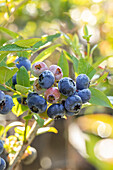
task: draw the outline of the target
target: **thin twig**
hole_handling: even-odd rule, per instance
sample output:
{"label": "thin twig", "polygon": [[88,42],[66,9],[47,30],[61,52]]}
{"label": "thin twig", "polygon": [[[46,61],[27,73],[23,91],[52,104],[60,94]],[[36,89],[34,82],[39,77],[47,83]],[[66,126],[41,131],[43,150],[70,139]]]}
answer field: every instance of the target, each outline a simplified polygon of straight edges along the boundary
{"label": "thin twig", "polygon": [[[13,160],[10,164],[7,170],[13,170],[18,164],[21,160],[21,158],[23,155],[27,147],[31,144],[34,139],[36,135],[36,133],[39,127],[38,123],[35,121],[28,135],[26,141],[27,139],[27,143],[23,143],[23,144],[20,151],[16,154]],[[54,120],[52,119],[47,119],[49,120],[45,121],[44,126],[46,126],[52,122]]]}

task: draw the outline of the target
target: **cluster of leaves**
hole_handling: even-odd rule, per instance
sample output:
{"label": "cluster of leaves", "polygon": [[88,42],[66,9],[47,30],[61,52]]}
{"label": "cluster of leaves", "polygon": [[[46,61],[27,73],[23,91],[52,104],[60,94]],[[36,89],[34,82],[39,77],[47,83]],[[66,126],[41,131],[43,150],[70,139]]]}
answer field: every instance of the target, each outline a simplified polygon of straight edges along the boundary
{"label": "cluster of leaves", "polygon": [[[28,110],[28,106],[21,105],[17,100],[18,97],[27,97],[28,92],[33,90],[33,77],[29,74],[23,66],[18,70],[15,66],[14,62],[15,56],[19,56],[26,57],[32,60],[32,64],[38,61],[43,61],[47,59],[55,50],[61,52],[58,64],[63,70],[63,76],[65,77],[69,76],[69,67],[68,62],[71,62],[73,65],[73,69],[76,76],[82,73],[87,75],[90,78],[91,82],[90,88],[92,96],[90,100],[88,105],[99,105],[112,108],[112,105],[110,101],[107,97],[102,91],[98,90],[98,84],[103,81],[107,78],[108,74],[102,70],[104,72],[98,78],[94,80],[93,77],[97,74],[99,67],[98,69],[99,64],[108,58],[108,57],[101,58],[101,59],[94,63],[92,57],[93,52],[97,46],[97,45],[90,49],[90,39],[91,35],[89,35],[87,27],[85,25],[84,30],[84,38],[87,42],[87,54],[84,56],[82,52],[83,50],[80,43],[76,33],[74,36],[60,32],[53,35],[45,36],[39,38],[23,39],[23,37],[18,34],[7,29],[3,27],[0,27],[0,31],[1,31],[9,35],[13,38],[13,43],[6,42],[3,46],[0,47],[0,89],[6,91],[10,90],[10,91],[14,92],[12,97],[15,105],[12,110],[12,111],[17,117],[21,115]],[[10,124],[5,128],[2,126],[0,126],[0,134],[5,140],[7,132],[11,128],[16,126],[15,130],[15,134],[16,140],[24,142],[25,130],[27,136],[27,131],[30,131],[30,126],[27,126],[27,130],[22,122],[14,122]],[[26,116],[22,117],[27,123],[34,115],[34,119],[36,120],[40,127],[37,133],[38,135],[47,132],[52,132],[57,133],[56,129],[52,127],[47,128],[42,126],[44,126],[45,119],[43,119],[37,114],[31,113]],[[12,85],[12,77],[17,71],[17,83],[14,88]],[[64,44],[69,48],[70,53],[64,48]],[[61,43],[59,45],[56,40],[56,42],[53,40],[59,39]],[[15,153],[12,147],[10,150],[11,153]],[[37,53],[38,53],[34,60],[33,55]],[[6,147],[7,150],[7,144]]]}

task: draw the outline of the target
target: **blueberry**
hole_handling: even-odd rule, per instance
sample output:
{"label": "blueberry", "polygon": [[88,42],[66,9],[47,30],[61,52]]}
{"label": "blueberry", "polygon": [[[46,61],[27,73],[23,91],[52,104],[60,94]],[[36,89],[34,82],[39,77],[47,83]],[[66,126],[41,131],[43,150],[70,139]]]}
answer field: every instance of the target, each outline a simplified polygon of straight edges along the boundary
{"label": "blueberry", "polygon": [[88,89],[82,89],[84,90],[79,90],[78,92],[78,96],[80,96],[82,100],[82,103],[85,103],[89,101],[91,97],[91,91]]}
{"label": "blueberry", "polygon": [[3,105],[0,109],[0,114],[6,114],[11,111],[11,110],[14,105],[13,101],[11,96],[7,95],[5,95],[6,101],[5,100],[5,105]]}
{"label": "blueberry", "polygon": [[28,72],[31,68],[31,64],[30,60],[25,57],[20,57],[16,59],[15,62],[17,68],[21,68],[19,67],[24,66]]}
{"label": "blueberry", "polygon": [[90,82],[89,77],[85,74],[80,74],[76,79],[76,86],[77,90],[87,89],[89,86]]}
{"label": "blueberry", "polygon": [[6,163],[4,159],[0,157],[0,170],[5,170],[6,166]]}
{"label": "blueberry", "polygon": [[47,65],[43,62],[37,62],[33,64],[32,67],[31,71],[32,73],[35,77],[39,76],[42,72],[48,69]]}
{"label": "blueberry", "polygon": [[17,101],[20,103],[18,104],[27,105],[27,98],[25,97],[19,97],[18,99],[17,97]]}
{"label": "blueberry", "polygon": [[51,71],[47,70],[46,70],[40,74],[39,77],[39,85],[43,88],[47,89],[51,87],[54,83],[55,79],[53,73]]}
{"label": "blueberry", "polygon": [[66,99],[65,104],[65,108],[68,112],[72,112],[77,113],[80,111],[82,105],[82,101],[80,97],[76,95],[71,95],[73,96],[70,96]]}
{"label": "blueberry", "polygon": [[59,80],[63,77],[63,73],[61,68],[59,66],[55,65],[51,65],[49,68],[50,71],[54,74],[55,80]]}
{"label": "blueberry", "polygon": [[70,96],[71,95],[75,92],[76,88],[75,82],[70,78],[66,77],[65,77],[61,79],[58,84],[59,91],[64,95],[66,96]]}
{"label": "blueberry", "polygon": [[65,109],[63,105],[64,104],[60,104],[56,103],[58,104],[53,104],[48,108],[47,113],[48,117],[52,118],[53,119],[59,119],[63,117],[65,113]]}
{"label": "blueberry", "polygon": [[3,152],[4,148],[2,140],[0,140],[0,154]]}
{"label": "blueberry", "polygon": [[52,87],[48,89],[47,89],[44,94],[45,98],[49,103],[53,103],[57,102],[60,98],[60,93],[58,89],[56,88],[58,87]]}
{"label": "blueberry", "polygon": [[41,113],[45,112],[47,108],[47,104],[45,99],[42,97],[38,95],[34,95],[28,99],[28,106],[31,111],[37,113]]}
{"label": "blueberry", "polygon": [[5,98],[5,93],[4,92],[0,90],[0,106],[3,106],[5,104],[6,96]]}
{"label": "blueberry", "polygon": [[17,84],[17,80],[16,79],[17,74],[16,72],[12,78],[12,81],[13,85]]}
{"label": "blueberry", "polygon": [[27,97],[27,101],[32,97],[36,95],[37,97],[38,94],[34,92],[30,92]]}

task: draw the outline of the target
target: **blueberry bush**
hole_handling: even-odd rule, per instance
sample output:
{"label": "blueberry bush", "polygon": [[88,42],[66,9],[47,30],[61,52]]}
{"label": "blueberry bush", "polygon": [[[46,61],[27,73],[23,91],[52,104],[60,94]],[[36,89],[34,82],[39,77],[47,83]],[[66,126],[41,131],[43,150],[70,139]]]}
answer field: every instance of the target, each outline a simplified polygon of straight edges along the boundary
{"label": "blueberry bush", "polygon": [[[9,166],[8,164],[7,170],[11,170],[16,167],[18,163],[24,158],[30,155],[30,145],[35,137],[35,136],[43,133],[50,132],[57,133],[57,129],[53,127],[46,128],[52,121],[56,121],[61,118],[66,119],[70,119],[70,117],[78,118],[81,112],[81,109],[93,105],[98,105],[106,107],[112,108],[111,102],[105,94],[99,89],[97,85],[106,80],[108,76],[108,73],[98,67],[109,56],[101,58],[94,63],[92,57],[93,53],[97,46],[91,47],[90,44],[90,39],[92,35],[89,34],[87,26],[85,24],[84,29],[84,35],[83,37],[87,44],[87,49],[84,56],[84,51],[77,35],[71,36],[60,31],[55,34],[51,35],[43,36],[40,38],[35,38],[25,39],[19,34],[5,28],[1,27],[2,31],[12,37],[12,41],[5,42],[5,44],[0,47],[0,114],[4,115],[8,114],[12,111],[17,117],[22,116],[23,122],[19,121],[16,121],[9,124],[6,127],[0,126],[0,134],[1,138],[0,145],[0,153],[2,153],[4,147],[8,155]],[[49,65],[44,62],[53,52],[59,52],[60,56],[57,65]],[[5,170],[6,164],[3,158],[0,158],[0,170]],[[70,76],[69,67],[69,63],[72,64],[74,76]],[[12,136],[8,136],[8,131],[14,126],[14,133]],[[29,121],[34,118],[34,122],[32,126],[33,127],[29,126]],[[13,140],[14,142],[13,147],[9,144]],[[18,152],[15,152],[14,147],[18,148]],[[100,75],[96,78],[95,78],[97,74]],[[42,131],[39,133],[40,129]]]}

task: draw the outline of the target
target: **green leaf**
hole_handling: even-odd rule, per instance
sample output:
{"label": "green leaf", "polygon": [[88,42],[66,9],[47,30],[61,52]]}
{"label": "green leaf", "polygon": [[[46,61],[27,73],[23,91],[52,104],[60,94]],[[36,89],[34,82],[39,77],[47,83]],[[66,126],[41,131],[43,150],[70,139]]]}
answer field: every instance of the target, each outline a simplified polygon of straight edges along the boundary
{"label": "green leaf", "polygon": [[89,103],[97,105],[102,105],[100,106],[108,107],[112,108],[112,105],[110,101],[105,94],[101,91],[99,91],[99,90],[92,87],[90,87],[91,93],[91,98],[89,102]]}
{"label": "green leaf", "polygon": [[30,51],[21,51],[17,52],[18,57],[24,57],[29,58],[31,56],[32,52]]}
{"label": "green leaf", "polygon": [[85,25],[83,29],[84,35],[88,36],[89,34],[88,33],[88,29],[86,25]]}
{"label": "green leaf", "polygon": [[23,94],[27,93],[30,89],[30,87],[26,87],[18,84],[15,85],[16,90]]}
{"label": "green leaf", "polygon": [[92,66],[95,68],[97,68],[99,65],[100,64],[104,61],[111,57],[113,57],[113,55],[109,55],[111,56],[102,57],[95,62]]}
{"label": "green leaf", "polygon": [[18,68],[12,67],[7,67],[3,66],[1,67],[0,68],[0,83],[3,84],[5,83],[17,72]]}
{"label": "green leaf", "polygon": [[18,84],[22,86],[29,87],[30,86],[30,82],[28,73],[25,67],[23,66],[21,67],[20,67],[19,71],[17,73],[17,78],[16,76],[17,81],[17,85]]}
{"label": "green leaf", "polygon": [[4,126],[0,125],[0,136],[2,136],[4,132]]}
{"label": "green leaf", "polygon": [[0,90],[5,91],[10,91],[2,85],[0,83]]}
{"label": "green leaf", "polygon": [[79,61],[76,57],[72,56],[73,64],[75,74],[76,73],[78,73],[78,65]]}
{"label": "green leaf", "polygon": [[108,75],[108,72],[106,72],[101,76],[100,76],[96,83],[98,84],[99,83],[103,81],[105,80],[103,79],[106,79]]}
{"label": "green leaf", "polygon": [[63,37],[65,41],[68,45],[72,46],[72,41],[68,35],[64,33],[62,33],[63,35]]}
{"label": "green leaf", "polygon": [[22,47],[30,47],[34,45],[34,44],[40,40],[39,38],[30,38],[32,39],[20,40],[16,41],[15,44]]}
{"label": "green leaf", "polygon": [[22,122],[16,121],[14,122],[13,122],[7,125],[4,131],[5,131],[4,136],[5,137],[6,136],[9,129],[16,126],[24,126],[24,124]]}
{"label": "green leaf", "polygon": [[53,127],[42,127],[44,128],[39,128],[36,134],[37,135],[38,135],[49,132],[58,133],[57,129]]}
{"label": "green leaf", "polygon": [[7,86],[12,87],[12,76],[6,83]]}
{"label": "green leaf", "polygon": [[34,118],[37,122],[40,127],[42,127],[44,125],[44,121],[37,113],[33,113]]}
{"label": "green leaf", "polygon": [[0,31],[5,33],[9,35],[13,38],[18,38],[20,35],[15,32],[12,31],[6,28],[2,27],[0,27]]}
{"label": "green leaf", "polygon": [[0,63],[0,67],[4,66],[8,67],[6,63],[6,56]]}
{"label": "green leaf", "polygon": [[90,41],[90,37],[93,35],[89,35],[87,26],[85,25],[83,29],[84,34],[83,38],[88,42]]}
{"label": "green leaf", "polygon": [[76,33],[73,37],[73,42],[77,48],[78,45],[79,47],[79,39],[77,34]]}
{"label": "green leaf", "polygon": [[33,61],[32,64],[33,64],[38,61],[43,61],[49,57],[54,51],[57,47],[62,46],[59,44],[55,44],[57,45],[54,45],[50,47],[49,47],[41,52]]}
{"label": "green leaf", "polygon": [[32,114],[29,115],[25,116],[22,118],[25,120],[30,120],[32,118]]}
{"label": "green leaf", "polygon": [[78,74],[85,74],[91,79],[94,75],[96,72],[96,71],[84,58],[80,58],[79,62],[78,63]]}
{"label": "green leaf", "polygon": [[5,52],[1,54],[0,55],[0,63],[6,56],[7,58],[7,54],[9,53]]}
{"label": "green leaf", "polygon": [[63,53],[64,51],[64,54],[68,60],[72,62],[73,63],[74,71],[75,72],[77,73],[78,71],[78,60],[75,56],[71,55],[66,51],[64,49]]}
{"label": "green leaf", "polygon": [[15,44],[7,44],[9,45],[5,45],[1,47],[0,46],[0,51],[12,52],[21,51],[28,51],[33,49],[31,48],[21,47]]}
{"label": "green leaf", "polygon": [[13,106],[12,111],[17,117],[21,115],[26,111],[28,110],[28,106],[23,105],[19,104],[19,101],[18,103],[17,98],[13,98],[13,103],[14,101],[15,106]]}
{"label": "green leaf", "polygon": [[69,69],[68,62],[63,52],[62,51],[60,58],[58,62],[58,67],[59,65],[62,69],[63,73],[63,77],[68,77],[69,73]]}
{"label": "green leaf", "polygon": [[56,33],[56,34],[42,37],[41,39],[42,40],[38,42],[34,45],[33,46],[34,50],[36,47],[36,49],[44,45],[49,42],[51,42],[55,39],[61,36],[61,34],[60,33]]}
{"label": "green leaf", "polygon": [[100,44],[96,44],[92,47],[91,51],[91,55],[92,55],[94,51],[98,46]]}

